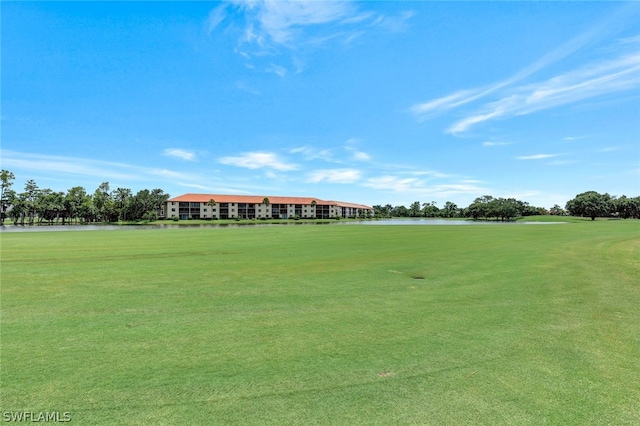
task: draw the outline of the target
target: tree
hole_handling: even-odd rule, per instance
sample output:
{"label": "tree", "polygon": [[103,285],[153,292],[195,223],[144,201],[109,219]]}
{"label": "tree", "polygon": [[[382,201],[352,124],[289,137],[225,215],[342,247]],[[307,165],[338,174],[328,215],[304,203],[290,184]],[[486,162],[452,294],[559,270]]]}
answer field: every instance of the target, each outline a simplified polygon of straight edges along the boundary
{"label": "tree", "polygon": [[469,206],[467,210],[467,214],[476,220],[480,217],[489,218],[487,217],[493,216],[492,206],[491,203],[494,199],[491,195],[486,195],[481,197],[476,198],[473,203]]}
{"label": "tree", "polygon": [[20,193],[15,196],[12,201],[12,208],[8,211],[8,215],[13,221],[15,225],[24,225],[24,220],[28,210],[26,199],[26,193]]}
{"label": "tree", "polygon": [[268,197],[265,197],[262,202],[266,207],[266,214],[268,218],[270,215],[270,210],[269,205],[270,207],[270,201]]}
{"label": "tree", "polygon": [[0,226],[4,224],[4,220],[6,215],[6,210],[11,204],[12,199],[15,197],[15,193],[10,189],[13,184],[15,177],[13,173],[7,170],[2,169],[0,172]]}
{"label": "tree", "polygon": [[162,189],[156,188],[152,190],[150,195],[151,199],[152,206],[154,210],[153,212],[148,212],[148,215],[157,218],[158,212],[163,209],[166,205],[167,200],[170,198],[170,194],[165,193]]}
{"label": "tree", "polygon": [[24,202],[25,200],[26,213],[29,219],[29,225],[34,225],[35,215],[38,208],[37,202],[40,190],[34,180],[30,179],[25,183]]}
{"label": "tree", "polygon": [[566,214],[566,211],[561,207],[557,204],[553,204],[555,205],[549,210],[549,214],[551,215],[555,215],[562,216]]}
{"label": "tree", "polygon": [[401,205],[402,206],[396,206],[393,210],[393,215],[397,217],[408,217],[410,213],[409,208],[408,210],[405,206]]}
{"label": "tree", "polygon": [[421,205],[419,201],[414,201],[411,205],[409,209],[409,215],[412,217],[417,217],[421,216]]}
{"label": "tree", "polygon": [[428,217],[437,217],[440,213],[440,209],[436,206],[436,202],[434,201],[429,202],[431,203],[423,203],[422,206],[422,210],[423,216]]}
{"label": "tree", "polygon": [[64,199],[64,208],[65,216],[69,219],[70,223],[75,219],[81,216],[79,213],[86,213],[86,207],[81,212],[80,207],[85,203],[85,199],[87,196],[86,191],[82,186],[77,186],[68,190],[66,195]]}
{"label": "tree", "polygon": [[215,199],[211,198],[207,203],[207,204],[211,209],[211,215],[212,219],[214,217],[213,212],[214,206],[215,208],[216,203]]}
{"label": "tree", "polygon": [[503,199],[505,198],[499,198],[493,201],[494,205],[494,213],[497,219],[499,216],[501,221],[508,221],[519,216],[521,206],[518,201],[513,198]]}
{"label": "tree", "polygon": [[455,203],[448,201],[447,201],[444,206],[442,210],[442,213],[443,217],[450,218],[454,217],[457,215],[458,207]]}
{"label": "tree", "polygon": [[64,192],[55,192],[50,189],[44,189],[39,193],[38,210],[37,212],[40,223],[45,220],[49,222],[51,226],[54,220],[57,222],[64,211]]}
{"label": "tree", "polygon": [[626,219],[631,218],[638,218],[640,210],[640,197],[630,198],[624,195],[613,201],[613,206],[614,210],[620,218]]}
{"label": "tree", "polygon": [[93,202],[96,210],[96,214],[99,220],[105,222],[111,222],[114,218],[114,204],[113,199],[110,193],[110,189],[109,182],[103,182],[95,191],[93,197]]}
{"label": "tree", "polygon": [[126,220],[127,204],[128,199],[132,196],[131,190],[127,188],[118,188],[112,193],[113,197],[116,201],[116,206],[118,213],[118,218],[120,221],[120,217],[124,221]]}
{"label": "tree", "polygon": [[572,216],[590,217],[594,221],[596,217],[602,216],[606,216],[609,214],[611,206],[611,197],[607,194],[600,194],[595,191],[588,191],[577,195],[573,200],[567,201],[566,208]]}

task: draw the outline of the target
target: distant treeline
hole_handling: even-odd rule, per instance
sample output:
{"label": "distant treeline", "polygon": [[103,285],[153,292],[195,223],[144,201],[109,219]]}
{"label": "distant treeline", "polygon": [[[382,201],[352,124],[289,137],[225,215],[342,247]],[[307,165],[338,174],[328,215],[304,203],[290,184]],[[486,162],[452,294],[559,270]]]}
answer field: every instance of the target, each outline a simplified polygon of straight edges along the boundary
{"label": "distant treeline", "polygon": [[378,205],[373,206],[375,217],[420,217],[443,218],[467,218],[491,220],[509,221],[519,217],[538,215],[567,215],[587,217],[594,219],[598,217],[640,218],[640,197],[629,198],[625,196],[618,197],[591,191],[579,194],[567,202],[565,208],[555,204],[551,209],[532,206],[529,203],[511,198],[495,198],[489,195],[476,198],[468,207],[458,207],[455,203],[447,201],[441,209],[433,202],[426,203],[414,202],[408,208],[404,206]]}
{"label": "distant treeline", "polygon": [[34,180],[27,181],[23,192],[17,192],[12,189],[14,174],[3,169],[0,173],[1,186],[0,191],[0,223],[4,223],[5,218],[9,218],[16,224],[25,225],[45,222],[50,224],[57,223],[65,224],[80,223],[155,220],[169,197],[162,189],[142,190],[134,195],[129,188],[118,188],[110,191],[109,182],[103,182],[91,195],[81,186],[74,187],[65,192],[57,192],[50,189],[39,188]]}

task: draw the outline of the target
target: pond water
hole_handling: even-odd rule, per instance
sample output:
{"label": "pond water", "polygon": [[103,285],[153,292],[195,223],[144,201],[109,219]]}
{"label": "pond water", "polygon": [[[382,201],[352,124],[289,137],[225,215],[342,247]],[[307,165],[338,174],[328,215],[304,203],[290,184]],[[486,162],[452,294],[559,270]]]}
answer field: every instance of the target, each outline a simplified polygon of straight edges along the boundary
{"label": "pond water", "polygon": [[357,221],[313,222],[299,222],[295,221],[276,224],[269,224],[250,222],[227,224],[180,224],[166,223],[143,225],[62,225],[20,226],[10,225],[0,226],[0,233],[11,232],[48,232],[71,231],[106,231],[129,230],[170,229],[226,228],[233,228],[257,226],[261,227],[270,226],[299,226],[322,225],[330,226],[341,225],[345,226],[362,225],[389,225],[438,226],[447,225],[451,226],[480,225],[506,226],[529,225],[542,225],[561,224],[565,222],[526,222],[522,221],[514,222],[481,221],[463,220],[452,220],[417,218],[408,218],[406,219],[385,219],[379,220]]}

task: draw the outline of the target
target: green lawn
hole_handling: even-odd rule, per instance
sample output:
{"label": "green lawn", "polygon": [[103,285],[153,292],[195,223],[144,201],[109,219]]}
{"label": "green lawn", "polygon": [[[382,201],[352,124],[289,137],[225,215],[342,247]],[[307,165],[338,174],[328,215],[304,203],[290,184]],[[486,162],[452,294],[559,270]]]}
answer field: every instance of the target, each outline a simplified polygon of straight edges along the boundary
{"label": "green lawn", "polygon": [[383,226],[286,226],[188,229],[1,233],[1,342],[0,411],[70,412],[75,424],[469,424],[640,425],[640,221],[579,221],[557,225]]}

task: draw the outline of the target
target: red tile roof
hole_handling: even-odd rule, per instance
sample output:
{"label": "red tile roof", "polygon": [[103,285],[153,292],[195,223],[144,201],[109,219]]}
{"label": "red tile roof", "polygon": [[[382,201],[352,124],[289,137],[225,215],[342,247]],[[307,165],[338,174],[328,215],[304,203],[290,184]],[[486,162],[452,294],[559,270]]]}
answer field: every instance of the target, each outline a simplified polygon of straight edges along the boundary
{"label": "red tile roof", "polygon": [[269,199],[270,204],[293,204],[310,205],[314,200],[317,204],[324,205],[336,205],[342,207],[346,207],[368,209],[372,208],[366,205],[342,202],[338,201],[328,201],[310,197],[294,197],[276,196],[242,195],[220,194],[197,194],[189,193],[167,200],[170,202],[195,202],[206,203],[213,199],[217,203],[240,203],[261,204],[265,197]]}

